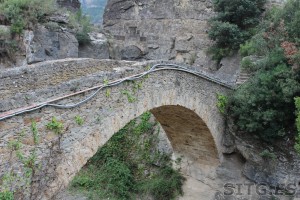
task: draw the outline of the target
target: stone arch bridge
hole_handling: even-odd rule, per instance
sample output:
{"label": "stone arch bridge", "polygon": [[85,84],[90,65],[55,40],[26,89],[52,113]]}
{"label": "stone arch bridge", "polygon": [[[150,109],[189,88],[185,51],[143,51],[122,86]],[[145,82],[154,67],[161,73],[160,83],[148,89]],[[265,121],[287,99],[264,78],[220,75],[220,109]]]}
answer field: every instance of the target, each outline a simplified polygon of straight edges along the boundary
{"label": "stone arch bridge", "polygon": [[[217,99],[217,93],[226,94],[231,90],[227,83],[223,83],[202,73],[202,77],[180,71],[170,70],[163,70],[152,73],[134,82],[130,81],[101,91],[93,98],[78,107],[67,109],[60,109],[49,106],[30,112],[3,119],[18,108],[23,108],[38,102],[43,102],[73,93],[78,93],[55,102],[61,104],[66,104],[79,101],[94,92],[86,89],[105,83],[145,71],[155,63],[151,62],[137,62],[87,59],[66,59],[68,60],[50,61],[25,67],[10,69],[0,73],[0,91],[1,95],[0,110],[2,119],[0,123],[0,177],[11,170],[20,170],[20,163],[9,147],[9,141],[16,140],[20,133],[26,134],[20,140],[22,144],[21,148],[26,156],[34,147],[33,138],[30,129],[31,122],[36,121],[40,139],[37,147],[37,161],[40,165],[41,172],[35,174],[33,181],[35,190],[33,199],[49,199],[59,190],[67,186],[72,178],[111,136],[130,121],[147,111],[151,111],[164,129],[170,141],[175,152],[189,158],[192,164],[185,168],[185,172],[200,179],[204,179],[208,176],[213,176],[217,167],[222,160],[222,137],[225,131],[224,119],[216,107]],[[46,124],[54,117],[64,125],[63,135],[57,146],[58,136],[46,128]],[[80,116],[84,121],[83,125],[79,125],[74,121],[75,116]],[[78,92],[84,90],[87,92]]]}

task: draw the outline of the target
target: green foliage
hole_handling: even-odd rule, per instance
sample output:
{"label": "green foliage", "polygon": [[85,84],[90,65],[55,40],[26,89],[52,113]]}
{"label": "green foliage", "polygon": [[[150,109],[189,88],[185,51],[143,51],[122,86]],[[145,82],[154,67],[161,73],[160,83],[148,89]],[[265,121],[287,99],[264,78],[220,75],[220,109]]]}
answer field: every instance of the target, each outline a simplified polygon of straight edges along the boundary
{"label": "green foliage", "polygon": [[18,193],[19,199],[26,199],[33,194],[33,179],[38,169],[36,162],[37,162],[37,155],[36,151],[39,140],[39,136],[37,128],[37,124],[34,120],[31,125],[31,130],[34,142],[34,148],[30,150],[29,155],[26,156],[22,149],[22,145],[21,141],[25,135],[25,132],[23,131],[17,136],[16,140],[11,140],[8,144],[8,146],[11,151],[10,155],[15,154],[19,160],[21,164],[20,170],[16,172],[14,168],[10,166],[8,171],[2,176],[0,182],[1,182],[0,189],[0,199],[7,200],[14,199],[14,193]]}
{"label": "green foliage", "polygon": [[106,96],[108,99],[111,95],[111,90],[110,89],[106,89],[105,97]]}
{"label": "green foliage", "polygon": [[104,79],[103,82],[105,86],[109,84],[109,80],[108,79]]}
{"label": "green foliage", "polygon": [[127,90],[123,90],[122,93],[124,96],[125,94],[127,98],[129,103],[132,103],[136,101],[137,100],[136,97],[135,97],[130,93],[131,92]]}
{"label": "green foliage", "polygon": [[179,172],[173,169],[169,166],[165,166],[167,167],[162,168],[160,172],[154,175],[151,179],[151,181],[147,180],[146,181],[142,181],[139,187],[139,190],[147,194],[150,194],[153,198],[158,200],[165,199],[173,199],[177,196],[179,195],[183,195],[182,187],[182,183],[184,179]]}
{"label": "green foliage", "polygon": [[256,26],[259,22],[259,18],[263,10],[264,5],[266,1],[264,0],[233,0],[229,1],[225,0],[215,0],[213,1],[214,5],[214,10],[218,13],[215,19],[219,21],[228,22],[234,24],[235,24],[242,29],[247,29],[245,28]]}
{"label": "green foliage", "polygon": [[83,117],[81,117],[77,115],[76,117],[75,115],[75,122],[80,126],[82,126],[84,124],[84,120],[81,118]]}
{"label": "green foliage", "polygon": [[74,28],[76,33],[76,37],[80,45],[88,44],[90,42],[90,38],[88,34],[88,33],[92,31],[92,25],[91,25],[89,17],[83,14],[81,10],[79,10],[79,11],[74,14],[75,13],[70,13],[70,24],[71,28]]}
{"label": "green foliage", "polygon": [[129,123],[117,133],[89,160],[87,165],[76,175],[71,184],[72,188],[76,190],[80,190],[88,195],[90,199],[135,199],[142,196],[151,194],[156,199],[172,199],[176,196],[182,193],[182,189],[183,179],[179,172],[172,169],[169,156],[160,152],[156,148],[156,144],[158,140],[157,134],[154,130],[155,122],[150,122],[151,114],[148,112],[143,114],[140,118]]}
{"label": "green foliage", "polygon": [[237,125],[240,129],[249,133],[254,133],[259,135],[262,139],[268,140],[285,135],[288,131],[290,124],[294,118],[293,112],[294,108],[293,97],[300,92],[300,86],[299,81],[295,80],[295,75],[288,66],[283,64],[277,66],[271,71],[262,71],[258,73],[249,81],[240,87],[235,93],[231,99],[230,112]]}
{"label": "green foliage", "polygon": [[232,50],[236,50],[238,49],[240,44],[244,42],[244,37],[243,33],[236,24],[232,24],[228,22],[224,22],[216,21],[212,23],[211,28],[209,32],[209,37],[213,40],[215,41],[214,47],[210,49],[210,52],[214,54],[213,55],[215,60],[221,60],[222,57],[228,56],[231,52]]}
{"label": "green foliage", "polygon": [[230,53],[239,49],[239,46],[252,36],[254,31],[253,27],[255,27],[259,22],[260,15],[263,11],[263,7],[265,3],[265,0],[234,0],[230,1],[224,0],[214,0],[214,9],[217,13],[216,17],[212,19],[211,27],[209,31],[209,37],[216,42],[210,49],[209,52],[213,54],[213,59],[220,61],[224,57],[230,55]]}
{"label": "green foliage", "polygon": [[270,151],[266,149],[259,154],[259,155],[264,158],[268,159],[269,158],[273,160],[277,159],[276,158],[276,155],[272,152],[270,152]]}
{"label": "green foliage", "polygon": [[[257,28],[257,34],[243,45],[241,45],[240,51],[243,56],[249,55],[253,58],[257,58],[257,60],[243,59],[242,66],[253,72],[254,76],[247,82],[239,88],[230,99],[229,114],[233,119],[239,130],[252,134],[258,135],[264,140],[268,141],[285,136],[292,136],[294,131],[294,110],[295,112],[294,98],[300,95],[300,83],[299,64],[298,59],[300,39],[298,33],[295,29],[299,31],[297,27],[298,22],[297,13],[300,9],[298,0],[289,0],[283,8],[274,8],[266,14],[266,17]],[[296,146],[300,149],[300,146]]]}
{"label": "green foliage", "polygon": [[253,63],[249,57],[245,57],[242,61],[241,64],[241,68],[246,69],[248,71],[254,71],[256,69],[256,65]]}
{"label": "green foliage", "polygon": [[243,56],[247,56],[251,55],[255,53],[255,47],[254,49],[255,44],[252,43],[254,42],[252,39],[251,41],[247,41],[243,44],[240,45],[240,54]]}
{"label": "green foliage", "polygon": [[132,92],[133,90],[133,93],[135,93],[139,90],[142,89],[143,83],[143,81],[137,82],[139,81],[134,81]]}
{"label": "green foliage", "polygon": [[52,122],[50,122],[46,125],[47,129],[51,130],[55,133],[59,135],[61,135],[63,131],[63,129],[64,127],[62,122],[57,121],[57,120],[54,116],[51,121]]}
{"label": "green foliage", "polygon": [[39,137],[38,132],[37,125],[35,121],[33,121],[31,125],[31,130],[33,135],[34,143],[34,144],[38,144],[39,142]]}
{"label": "green foliage", "polygon": [[12,192],[8,191],[2,191],[4,192],[0,192],[0,200],[14,200],[14,197]]}
{"label": "green foliage", "polygon": [[57,8],[54,0],[2,0],[0,3],[0,14],[2,14],[8,19],[11,24],[11,32],[14,34],[21,34],[23,30],[23,29],[35,24],[44,20],[46,15],[48,15],[54,12]]}
{"label": "green foliage", "polygon": [[222,114],[225,114],[227,109],[228,103],[228,97],[224,95],[220,94],[217,94],[217,106],[219,110]]}
{"label": "green foliage", "polygon": [[300,97],[296,97],[295,99],[296,113],[296,126],[298,133],[296,138],[296,142],[294,147],[298,154],[300,154]]}

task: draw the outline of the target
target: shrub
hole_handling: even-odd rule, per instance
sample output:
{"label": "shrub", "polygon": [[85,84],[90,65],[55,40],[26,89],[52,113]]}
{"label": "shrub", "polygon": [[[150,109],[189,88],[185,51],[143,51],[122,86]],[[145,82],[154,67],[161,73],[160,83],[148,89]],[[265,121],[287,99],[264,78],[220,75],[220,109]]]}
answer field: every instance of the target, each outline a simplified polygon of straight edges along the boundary
{"label": "shrub", "polygon": [[298,154],[300,154],[300,97],[296,97],[295,99],[296,113],[296,126],[298,133],[296,138],[296,142],[294,147]]}
{"label": "shrub", "polygon": [[80,45],[82,45],[86,44],[90,42],[90,38],[88,34],[88,33],[92,31],[92,27],[91,25],[90,18],[87,16],[83,14],[81,10],[79,10],[79,11],[74,14],[75,13],[70,13],[70,24],[71,28],[75,29],[76,35],[76,37]]}
{"label": "shrub", "polygon": [[54,22],[50,22],[52,21],[48,22],[44,24],[46,28],[52,31],[56,31],[60,29],[60,27],[58,23]]}
{"label": "shrub", "polygon": [[29,27],[45,19],[45,16],[50,14],[52,13],[57,9],[55,5],[56,5],[54,0],[4,0],[0,2],[0,11],[8,20],[11,24],[11,32],[14,34],[21,34],[23,30],[25,27]]}
{"label": "shrub", "polygon": [[88,191],[90,199],[136,199],[144,195],[150,195],[157,199],[171,199],[182,193],[182,185],[184,180],[178,171],[172,169],[169,156],[160,152],[156,148],[158,137],[154,130],[155,123],[150,121],[151,115],[148,111],[138,118],[140,119],[134,120],[129,123],[117,133],[115,133],[109,141],[89,160],[87,165],[77,174],[71,184],[74,189]]}
{"label": "shrub", "polygon": [[224,56],[230,55],[229,54],[231,50],[237,50],[244,39],[243,33],[236,24],[232,24],[228,22],[224,22],[216,21],[212,23],[211,28],[209,31],[209,37],[213,40],[215,41],[215,47],[219,48],[221,50],[219,51],[224,51],[224,53],[218,53]]}
{"label": "shrub", "polygon": [[237,125],[240,129],[249,133],[255,133],[265,140],[268,140],[285,135],[288,131],[290,124],[294,118],[292,110],[294,109],[293,97],[300,92],[300,83],[296,79],[294,74],[287,65],[282,64],[269,71],[261,71],[254,76],[251,80],[240,87],[231,98],[230,102],[230,112]]}
{"label": "shrub", "polygon": [[254,71],[255,69],[255,65],[251,60],[249,57],[245,57],[241,62],[241,68],[246,70],[249,71]]}
{"label": "shrub", "polygon": [[[242,64],[255,73],[251,80],[247,82],[237,90],[230,100],[230,113],[239,129],[245,132],[259,135],[263,139],[267,141],[287,135],[293,138],[294,126],[294,113],[295,111],[294,98],[300,95],[300,83],[299,64],[300,58],[299,43],[300,39],[297,31],[299,30],[298,24],[299,18],[296,17],[300,8],[299,1],[295,0],[289,0],[283,8],[278,8],[270,10],[266,15],[266,17],[258,27],[258,33],[243,45],[241,45],[240,51],[243,56],[250,55],[253,57],[259,57],[259,62],[256,62],[254,68],[249,60],[244,59]],[[297,136],[297,142],[295,146],[300,151],[300,140]]]}
{"label": "shrub", "polygon": [[4,192],[0,192],[0,200],[14,200],[14,197],[12,192],[8,191],[2,191]]}
{"label": "shrub", "polygon": [[84,119],[83,121],[82,117],[78,116],[75,116],[75,122],[80,126],[82,126],[84,123]]}
{"label": "shrub", "polygon": [[218,13],[216,18],[215,19],[219,21],[225,21],[230,23],[235,24],[242,29],[244,29],[255,26],[259,23],[259,18],[263,10],[264,5],[266,1],[264,0],[233,0],[229,1],[225,0],[215,0],[213,1],[214,5],[214,10]]}
{"label": "shrub", "polygon": [[213,59],[220,61],[224,57],[229,55],[233,51],[238,50],[240,45],[243,43],[253,35],[253,29],[259,22],[260,15],[263,11],[265,0],[234,0],[230,1],[224,0],[214,0],[214,9],[217,13],[217,17],[213,18],[211,27],[209,31],[209,36],[214,42],[215,40],[215,45],[211,48],[209,52],[213,54]]}
{"label": "shrub", "polygon": [[219,110],[222,114],[225,114],[227,109],[228,104],[228,100],[227,96],[221,94],[217,94],[217,106]]}
{"label": "shrub", "polygon": [[51,130],[55,133],[59,135],[63,133],[62,132],[64,127],[62,122],[57,121],[57,120],[54,116],[51,121],[52,122],[50,122],[46,125],[47,129]]}
{"label": "shrub", "polygon": [[272,152],[270,152],[270,151],[266,149],[259,154],[259,155],[264,158],[268,159],[269,158],[273,160],[277,159],[276,158],[276,155]]}
{"label": "shrub", "polygon": [[174,199],[177,195],[181,195],[183,194],[182,187],[183,182],[185,179],[181,176],[179,172],[175,170],[168,166],[164,167],[160,172],[150,179],[141,182],[139,188],[140,191],[146,193],[150,194],[153,198],[158,200],[163,199]]}

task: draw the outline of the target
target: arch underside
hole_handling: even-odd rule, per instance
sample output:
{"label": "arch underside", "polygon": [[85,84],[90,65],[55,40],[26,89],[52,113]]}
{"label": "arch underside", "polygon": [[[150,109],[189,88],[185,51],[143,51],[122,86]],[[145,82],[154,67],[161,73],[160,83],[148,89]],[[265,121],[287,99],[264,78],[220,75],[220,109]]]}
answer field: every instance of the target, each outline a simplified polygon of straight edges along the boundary
{"label": "arch underside", "polygon": [[162,106],[151,110],[152,113],[162,126],[168,137],[170,141],[173,148],[174,152],[182,155],[191,161],[199,163],[201,165],[217,166],[219,162],[218,154],[214,140],[210,131],[204,121],[193,111],[181,106],[174,106],[171,105],[167,106]]}
{"label": "arch underside", "polygon": [[151,111],[163,128],[172,146],[173,150],[172,159],[176,161],[178,159],[180,160],[176,167],[181,169],[182,173],[195,179],[206,183],[210,179],[216,176],[216,170],[220,163],[219,153],[213,135],[207,125],[199,116],[196,112],[185,107],[177,105],[167,105],[154,108]]}

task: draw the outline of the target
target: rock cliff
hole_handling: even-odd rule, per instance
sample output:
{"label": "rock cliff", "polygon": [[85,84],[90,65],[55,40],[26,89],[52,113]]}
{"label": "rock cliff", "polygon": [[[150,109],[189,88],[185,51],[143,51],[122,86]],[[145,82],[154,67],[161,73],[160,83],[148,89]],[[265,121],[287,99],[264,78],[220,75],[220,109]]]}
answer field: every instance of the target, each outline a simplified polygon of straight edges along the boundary
{"label": "rock cliff", "polygon": [[214,15],[211,0],[149,0],[142,0],[138,1],[130,0],[109,0],[104,15],[104,29],[112,34],[119,50],[115,58],[135,60],[142,58],[149,59],[153,59],[174,60],[191,64],[196,64],[200,66],[210,66],[211,64],[206,53],[206,49],[210,46],[211,42],[208,38],[206,33],[208,28],[208,19]]}
{"label": "rock cliff", "polygon": [[79,0],[57,0],[57,3],[60,5],[58,6],[69,8],[67,9],[75,10],[79,10],[81,5]]}
{"label": "rock cliff", "polygon": [[[117,59],[138,60],[144,59],[149,60],[161,59],[164,60],[175,60],[175,61],[209,69],[216,70],[223,66],[230,67],[233,63],[237,69],[239,66],[239,58],[225,59],[220,66],[216,66],[216,63],[210,59],[210,55],[206,52],[213,42],[209,40],[207,33],[209,26],[209,19],[214,16],[212,0],[119,0],[109,0],[106,7],[104,15],[104,29],[112,35],[114,39],[115,53],[112,57]],[[282,4],[286,0],[269,0],[267,6]]]}

